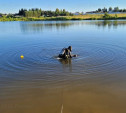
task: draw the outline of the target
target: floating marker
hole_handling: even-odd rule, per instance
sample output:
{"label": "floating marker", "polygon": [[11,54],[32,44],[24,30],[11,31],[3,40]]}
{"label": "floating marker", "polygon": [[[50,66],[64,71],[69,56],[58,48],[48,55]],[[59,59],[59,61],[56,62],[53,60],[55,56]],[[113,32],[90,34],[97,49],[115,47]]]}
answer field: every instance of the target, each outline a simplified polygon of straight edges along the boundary
{"label": "floating marker", "polygon": [[22,55],[19,57],[22,59],[24,59],[24,56]]}

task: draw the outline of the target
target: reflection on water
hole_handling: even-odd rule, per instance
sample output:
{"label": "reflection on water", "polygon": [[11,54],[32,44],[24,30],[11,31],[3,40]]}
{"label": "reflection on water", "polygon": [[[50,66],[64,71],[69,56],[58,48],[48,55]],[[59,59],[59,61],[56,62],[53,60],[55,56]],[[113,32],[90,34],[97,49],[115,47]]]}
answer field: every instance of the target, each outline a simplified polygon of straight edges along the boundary
{"label": "reflection on water", "polygon": [[60,29],[64,29],[70,26],[74,26],[79,25],[77,26],[81,25],[82,26],[87,24],[88,25],[94,25],[100,27],[104,27],[102,28],[106,27],[110,28],[112,27],[117,28],[117,26],[124,26],[126,25],[126,21],[119,21],[115,20],[111,21],[107,20],[103,21],[99,21],[95,20],[97,21],[71,21],[73,22],[66,21],[62,21],[64,22],[58,21],[59,22],[55,21],[52,21],[51,24],[49,20],[49,23],[47,20],[47,23],[41,22],[33,22],[35,23],[31,22],[28,22],[20,23],[20,25],[22,32],[40,32],[44,29],[52,30],[53,29],[58,29],[56,30]]}
{"label": "reflection on water", "polygon": [[[126,36],[126,21],[119,20],[109,21],[97,21],[56,21],[22,22],[0,22],[0,90],[0,113],[68,113],[126,113],[125,102],[126,104]],[[73,53],[77,53],[78,57],[70,59],[56,59],[55,56],[57,56],[62,48],[70,45],[73,47]],[[20,59],[20,55],[24,55],[24,59]]]}
{"label": "reflection on water", "polygon": [[72,59],[68,58],[70,59],[59,59],[59,60],[64,66],[66,64],[71,65]]}
{"label": "reflection on water", "polygon": [[21,23],[20,25],[22,32],[26,32],[31,31],[32,33],[32,31],[36,32],[40,32],[44,29],[48,29],[51,30],[56,28],[57,29],[62,29],[68,27],[72,25],[74,25],[74,23],[64,22],[63,23],[57,22],[53,22],[51,23],[47,22],[46,24],[42,22],[38,22],[32,23],[33,22],[29,23],[22,23],[24,24]]}
{"label": "reflection on water", "polygon": [[114,20],[116,21],[112,21],[104,20],[106,21],[96,22],[94,24],[99,27],[104,27],[102,28],[106,27],[111,28],[112,27],[117,28],[117,26],[125,26],[126,24],[126,22],[124,21],[120,21]]}
{"label": "reflection on water", "polygon": [[65,67],[69,68],[69,71],[72,72],[72,59],[70,58],[68,59],[59,59],[59,62],[63,65],[64,69]]}

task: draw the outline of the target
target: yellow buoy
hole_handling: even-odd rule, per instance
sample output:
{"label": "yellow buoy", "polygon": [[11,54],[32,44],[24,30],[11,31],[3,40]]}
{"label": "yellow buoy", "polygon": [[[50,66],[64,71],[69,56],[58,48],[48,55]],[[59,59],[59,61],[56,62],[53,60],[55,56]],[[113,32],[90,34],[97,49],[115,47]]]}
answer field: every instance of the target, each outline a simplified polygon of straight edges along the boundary
{"label": "yellow buoy", "polygon": [[22,59],[24,59],[24,56],[22,55],[19,57]]}

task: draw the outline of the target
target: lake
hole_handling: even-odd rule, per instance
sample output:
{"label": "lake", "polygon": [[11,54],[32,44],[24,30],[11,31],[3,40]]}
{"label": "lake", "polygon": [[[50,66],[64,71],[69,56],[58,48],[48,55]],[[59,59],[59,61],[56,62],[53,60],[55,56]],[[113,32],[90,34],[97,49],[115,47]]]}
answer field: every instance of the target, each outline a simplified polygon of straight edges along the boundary
{"label": "lake", "polygon": [[[97,20],[88,21],[42,21],[20,22],[0,22],[0,113],[126,113],[126,20],[99,21]],[[62,48],[70,46],[70,44],[73,48],[72,53],[78,55],[78,57],[66,60],[58,59],[57,58],[58,55],[62,49]],[[19,58],[22,55],[24,55],[24,59]]]}

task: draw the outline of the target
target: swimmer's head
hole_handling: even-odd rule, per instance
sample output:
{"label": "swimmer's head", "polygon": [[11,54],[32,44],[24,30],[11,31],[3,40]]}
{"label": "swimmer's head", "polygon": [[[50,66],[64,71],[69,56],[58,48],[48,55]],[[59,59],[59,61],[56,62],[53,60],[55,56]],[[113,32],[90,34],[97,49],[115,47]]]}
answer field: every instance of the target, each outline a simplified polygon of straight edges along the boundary
{"label": "swimmer's head", "polygon": [[72,50],[72,46],[69,46],[68,48],[71,52]]}

